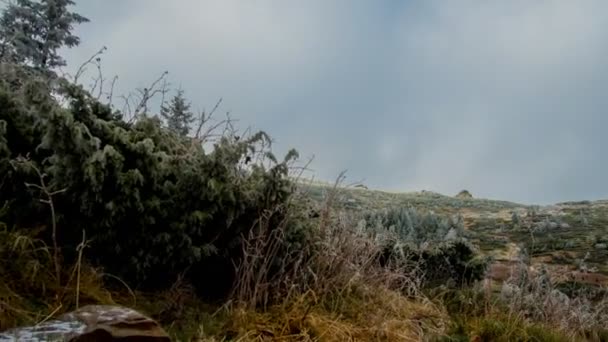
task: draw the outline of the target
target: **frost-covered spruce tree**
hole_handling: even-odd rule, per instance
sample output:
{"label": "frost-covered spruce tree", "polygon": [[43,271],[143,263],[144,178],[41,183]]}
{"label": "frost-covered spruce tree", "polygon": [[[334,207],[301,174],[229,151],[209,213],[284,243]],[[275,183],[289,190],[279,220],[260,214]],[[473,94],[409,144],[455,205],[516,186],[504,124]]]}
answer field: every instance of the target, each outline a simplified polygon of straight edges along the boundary
{"label": "frost-covered spruce tree", "polygon": [[75,24],[86,23],[88,19],[76,13],[70,11],[68,7],[75,4],[70,0],[17,0],[10,2],[0,18],[0,61],[21,64],[27,64],[41,70],[49,70],[66,65],[65,60],[58,54],[58,50],[63,47],[74,47],[80,43],[80,38],[72,33]]}
{"label": "frost-covered spruce tree", "polygon": [[368,225],[368,229],[375,231],[377,233],[388,232],[396,235],[399,240],[419,246],[433,242],[440,242],[457,238],[462,237],[464,230],[464,223],[461,216],[446,217],[442,217],[432,212],[423,213],[412,207],[398,207],[370,213],[366,215],[364,220]]}
{"label": "frost-covered spruce tree", "polygon": [[456,285],[461,285],[481,278],[486,265],[486,261],[478,258],[475,249],[464,237],[464,224],[462,216],[443,217],[432,212],[421,212],[412,207],[398,207],[365,214],[359,225],[359,230],[366,230],[376,236],[377,240],[383,245],[383,253],[380,262],[384,264],[395,263],[401,265],[417,265],[422,272],[421,276],[427,285],[450,283]]}
{"label": "frost-covered spruce tree", "polygon": [[161,117],[165,120],[168,128],[174,132],[182,136],[186,136],[190,130],[190,126],[194,120],[193,114],[190,110],[190,103],[187,102],[184,96],[184,90],[179,89],[168,105],[162,105],[160,113]]}

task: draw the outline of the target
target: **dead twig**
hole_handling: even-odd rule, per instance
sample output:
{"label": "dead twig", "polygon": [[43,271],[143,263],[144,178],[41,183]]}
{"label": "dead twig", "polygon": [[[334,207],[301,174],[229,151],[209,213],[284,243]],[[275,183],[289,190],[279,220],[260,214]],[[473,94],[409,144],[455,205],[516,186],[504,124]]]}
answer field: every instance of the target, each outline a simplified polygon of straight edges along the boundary
{"label": "dead twig", "polygon": [[108,103],[109,106],[112,107],[113,96],[115,84],[118,79],[118,76],[114,76],[112,80],[109,92],[107,97]]}
{"label": "dead twig", "polygon": [[81,272],[82,262],[82,258],[84,249],[87,247],[86,234],[85,230],[83,229],[82,241],[81,242],[77,247],[78,255],[77,263],[76,265],[77,269],[76,292],[76,309],[79,309],[80,285]]}
{"label": "dead twig", "polygon": [[[138,117],[140,115],[146,115],[148,111],[148,102],[155,96],[160,93],[165,94],[168,92],[168,84],[166,81],[166,76],[168,75],[168,71],[164,71],[157,79],[152,82],[150,86],[142,89],[137,89],[140,95],[140,99],[133,113],[134,117]],[[162,82],[162,86],[159,88],[156,87]]]}
{"label": "dead twig", "polygon": [[90,57],[90,58],[80,65],[73,79],[74,83],[78,83],[79,78],[83,75],[86,70],[88,65],[93,64],[100,61],[100,57],[107,49],[106,45],[102,47],[102,48]]}
{"label": "dead twig", "polygon": [[199,114],[198,122],[198,126],[196,130],[195,137],[197,139],[201,139],[201,131],[203,127],[213,116],[215,112],[218,108],[222,101],[221,97],[217,102],[213,108],[209,113],[210,114],[206,114],[204,110]]}
{"label": "dead twig", "polygon": [[63,193],[68,190],[66,188],[54,191],[50,190],[45,181],[46,175],[30,161],[20,156],[17,160],[18,163],[27,164],[35,171],[39,179],[39,184],[25,183],[26,187],[39,190],[45,197],[39,200],[40,202],[49,205],[51,211],[52,235],[54,253],[54,262],[57,285],[60,286],[61,282],[61,267],[59,259],[59,249],[57,241],[57,227],[55,206],[53,200],[53,196]]}

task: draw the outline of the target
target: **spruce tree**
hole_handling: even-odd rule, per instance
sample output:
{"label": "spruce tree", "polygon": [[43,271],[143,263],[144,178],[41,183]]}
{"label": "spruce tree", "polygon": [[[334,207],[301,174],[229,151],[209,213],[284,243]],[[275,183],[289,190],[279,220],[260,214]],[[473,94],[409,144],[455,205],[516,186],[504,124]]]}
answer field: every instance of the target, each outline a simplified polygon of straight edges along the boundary
{"label": "spruce tree", "polygon": [[79,45],[81,39],[72,33],[74,25],[89,21],[88,19],[76,13],[68,11],[68,7],[75,4],[72,0],[15,0],[14,2],[10,2],[0,18],[0,61],[24,64],[30,64],[38,69],[47,71],[56,67],[65,66],[66,62],[57,52],[63,46],[72,47]]}
{"label": "spruce tree", "polygon": [[179,89],[176,94],[171,100],[168,106],[162,105],[161,108],[161,115],[165,120],[168,128],[181,136],[186,136],[190,129],[190,125],[194,119],[193,114],[190,110],[190,103],[187,103],[182,89]]}

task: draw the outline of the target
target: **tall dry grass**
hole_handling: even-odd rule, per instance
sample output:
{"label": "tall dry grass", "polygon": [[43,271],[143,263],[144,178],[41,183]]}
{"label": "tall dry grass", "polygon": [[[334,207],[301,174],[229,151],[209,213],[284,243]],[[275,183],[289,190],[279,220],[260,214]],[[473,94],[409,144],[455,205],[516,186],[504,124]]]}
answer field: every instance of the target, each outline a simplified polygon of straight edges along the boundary
{"label": "tall dry grass", "polygon": [[34,237],[32,232],[16,231],[10,230],[3,226],[0,230],[0,257],[3,261],[0,265],[0,330],[11,328],[22,325],[29,325],[36,324],[82,305],[113,302],[111,293],[103,287],[103,273],[87,265],[83,260],[73,265],[64,265],[60,270],[60,279],[57,278],[55,264],[56,258],[51,249],[42,241]]}
{"label": "tall dry grass", "polygon": [[[567,294],[559,287],[557,282],[552,278],[546,267],[542,266],[538,272],[531,273],[526,264],[521,264],[518,268],[518,272],[502,284],[500,299],[507,306],[510,313],[532,322],[541,322],[546,325],[553,327],[572,339],[588,337],[594,340],[608,331],[608,297],[605,289],[588,287],[583,284],[572,283],[570,286],[578,287],[578,291]],[[599,290],[600,296],[593,294]]]}
{"label": "tall dry grass", "polygon": [[266,223],[270,221],[262,219],[243,243],[243,261],[236,267],[238,280],[231,301],[223,308],[231,317],[223,332],[241,341],[275,340],[334,341],[357,340],[420,341],[431,336],[440,336],[448,325],[445,310],[422,295],[416,279],[411,278],[404,268],[382,266],[379,260],[383,247],[369,235],[356,230],[356,220],[346,214],[332,211],[332,203],[337,186],[330,193],[324,206],[315,210],[321,214],[314,225],[310,244],[291,250],[285,238],[286,227],[269,227]]}

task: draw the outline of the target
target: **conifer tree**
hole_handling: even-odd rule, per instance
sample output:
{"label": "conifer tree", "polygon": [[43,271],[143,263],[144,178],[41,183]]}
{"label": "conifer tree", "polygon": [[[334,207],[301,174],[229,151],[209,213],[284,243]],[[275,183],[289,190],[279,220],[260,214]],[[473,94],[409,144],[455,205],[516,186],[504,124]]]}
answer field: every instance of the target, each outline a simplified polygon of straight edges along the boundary
{"label": "conifer tree", "polygon": [[76,13],[69,11],[68,7],[75,4],[72,0],[15,0],[14,2],[10,2],[0,18],[0,61],[24,64],[30,64],[38,69],[47,71],[56,67],[65,66],[66,62],[57,52],[63,46],[72,47],[79,45],[81,39],[72,33],[73,25],[88,22],[88,19]]}
{"label": "conifer tree", "polygon": [[182,136],[186,136],[190,129],[190,125],[194,119],[193,114],[190,110],[190,103],[187,103],[182,89],[179,89],[176,94],[171,100],[168,106],[162,105],[161,108],[161,115],[165,120],[169,129]]}

